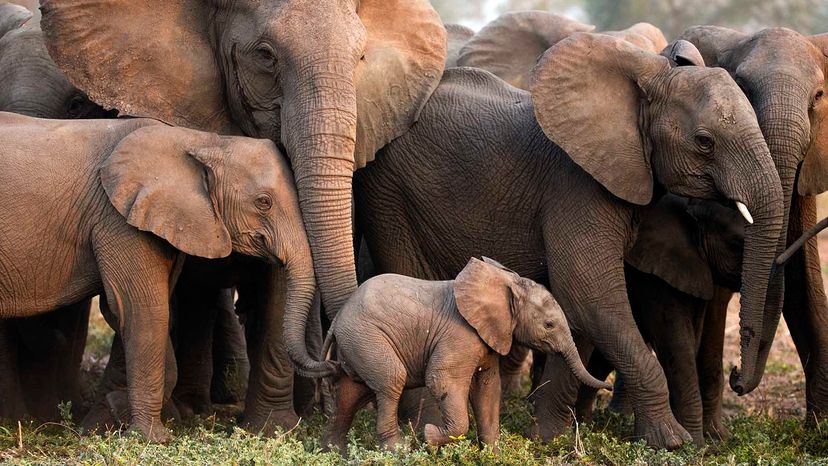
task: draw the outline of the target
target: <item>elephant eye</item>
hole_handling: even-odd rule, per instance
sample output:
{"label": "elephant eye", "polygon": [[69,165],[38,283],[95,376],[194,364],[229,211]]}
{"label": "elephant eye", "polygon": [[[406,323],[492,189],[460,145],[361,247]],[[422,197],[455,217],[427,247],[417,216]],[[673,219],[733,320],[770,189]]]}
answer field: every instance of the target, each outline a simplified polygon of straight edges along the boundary
{"label": "elephant eye", "polygon": [[265,43],[260,43],[254,50],[255,56],[258,62],[264,67],[268,69],[274,69],[277,60],[275,52],[273,48],[269,44]]}
{"label": "elephant eye", "polygon": [[272,207],[272,198],[266,194],[261,195],[257,196],[254,202],[256,206],[260,211],[265,212],[269,211]]}
{"label": "elephant eye", "polygon": [[546,329],[554,329],[555,325],[554,322],[550,321],[546,321],[544,325]]}
{"label": "elephant eye", "polygon": [[706,134],[696,134],[695,139],[696,143],[701,150],[706,153],[711,153],[714,147],[714,143],[713,138]]}
{"label": "elephant eye", "polygon": [[824,96],[824,90],[818,90],[814,96],[813,101],[812,107],[819,103],[820,101]]}

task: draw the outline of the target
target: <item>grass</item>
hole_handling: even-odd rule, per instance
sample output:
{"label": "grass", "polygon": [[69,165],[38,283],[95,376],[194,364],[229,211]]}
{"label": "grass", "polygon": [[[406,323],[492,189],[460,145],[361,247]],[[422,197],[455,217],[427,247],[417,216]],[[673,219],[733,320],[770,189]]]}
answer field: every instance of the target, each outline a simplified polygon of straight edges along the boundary
{"label": "grass", "polygon": [[658,451],[648,448],[640,441],[631,441],[632,419],[606,411],[598,411],[594,421],[548,443],[531,441],[518,434],[531,422],[530,407],[522,400],[508,400],[504,408],[503,429],[499,453],[477,446],[473,429],[467,438],[434,452],[424,445],[420,435],[406,435],[407,449],[395,452],[378,451],[373,412],[364,411],[358,416],[349,438],[349,459],[334,453],[321,453],[319,442],[324,423],[323,415],[316,415],[288,433],[276,432],[272,438],[264,439],[247,433],[215,417],[170,425],[176,439],[167,446],[148,444],[134,434],[114,433],[103,436],[79,436],[71,422],[41,425],[30,424],[0,425],[0,462],[7,464],[80,464],[99,465],[132,464],[152,465],[185,464],[289,465],[296,464],[333,465],[346,464],[466,465],[489,464],[519,465],[540,464],[608,464],[612,465],[657,464],[828,464],[828,422],[807,431],[798,419],[775,419],[767,416],[737,417],[727,423],[735,436],[726,442],[699,449],[688,445],[674,452]]}

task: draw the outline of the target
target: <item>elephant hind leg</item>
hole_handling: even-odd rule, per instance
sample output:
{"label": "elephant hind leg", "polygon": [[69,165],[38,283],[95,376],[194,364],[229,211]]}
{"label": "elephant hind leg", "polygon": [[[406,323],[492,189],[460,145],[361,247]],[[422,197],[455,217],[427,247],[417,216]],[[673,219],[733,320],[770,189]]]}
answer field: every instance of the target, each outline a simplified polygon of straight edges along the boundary
{"label": "elephant hind leg", "polygon": [[727,440],[731,435],[728,429],[724,426],[722,418],[722,407],[724,383],[724,375],[722,366],[724,339],[728,304],[734,293],[729,290],[722,288],[717,288],[712,301],[708,302],[701,331],[697,364],[703,411],[703,431],[706,437],[716,440]]}
{"label": "elephant hind leg", "polygon": [[11,320],[0,320],[0,419],[19,420],[26,416],[25,404],[20,383],[18,364],[18,343],[13,334]]}
{"label": "elephant hind leg", "polygon": [[333,383],[335,410],[334,414],[329,420],[322,441],[322,447],[326,452],[332,448],[338,448],[340,453],[344,455],[347,453],[347,434],[352,424],[355,414],[373,398],[373,393],[367,385],[357,382],[346,376],[342,376]]}

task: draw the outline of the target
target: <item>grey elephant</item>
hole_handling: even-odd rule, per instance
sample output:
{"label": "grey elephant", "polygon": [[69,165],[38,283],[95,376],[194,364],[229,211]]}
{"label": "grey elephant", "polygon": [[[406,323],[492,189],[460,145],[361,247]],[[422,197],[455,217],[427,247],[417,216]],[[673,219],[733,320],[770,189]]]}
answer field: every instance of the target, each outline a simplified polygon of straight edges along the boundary
{"label": "grey elephant", "polygon": [[500,387],[498,358],[509,353],[513,340],[545,352],[562,354],[576,377],[589,386],[610,389],[610,385],[593,379],[583,366],[563,312],[555,300],[543,286],[521,277],[492,260],[472,258],[454,281],[429,281],[391,274],[377,276],[366,281],[347,302],[333,323],[323,348],[323,355],[335,346],[336,363],[329,361],[316,362],[301,358],[306,351],[291,351],[300,370],[312,373],[338,374],[334,383],[336,404],[334,416],[330,419],[322,442],[323,446],[334,446],[346,453],[346,436],[356,411],[374,397],[377,405],[377,428],[382,445],[387,448],[397,447],[401,441],[397,418],[397,407],[404,388],[426,387],[439,402],[444,428],[427,423],[424,436],[430,445],[439,446],[465,434],[468,429],[468,402],[470,398],[478,428],[479,440],[493,446],[499,437]]}
{"label": "grey elephant", "polygon": [[[697,445],[703,445],[705,435],[720,439],[728,436],[728,430],[722,425],[720,400],[722,388],[722,351],[726,308],[709,305],[721,299],[729,300],[733,292],[738,292],[741,286],[742,256],[744,241],[744,222],[737,211],[715,201],[693,200],[669,194],[644,209],[636,243],[626,255],[626,281],[633,314],[645,340],[650,343],[664,370],[669,391],[671,408],[677,419],[690,434]],[[582,386],[577,404],[577,415],[582,421],[590,419],[596,391]],[[629,397],[622,381],[618,377],[611,407],[624,412],[632,412]],[[588,367],[602,381],[613,368],[594,352]]]}
{"label": "grey elephant", "polygon": [[[724,68],[732,75],[753,106],[782,183],[785,212],[782,235],[776,248],[779,254],[813,226],[817,220],[815,195],[828,190],[828,101],[825,97],[828,67],[828,34],[806,36],[785,28],[773,28],[747,34],[721,27],[701,26],[688,29],[679,37],[695,43],[707,65]],[[825,294],[816,239],[810,239],[785,265],[784,272],[776,275],[769,292],[769,302],[783,302],[781,308],[804,369],[806,381],[806,421],[810,423],[822,419],[828,410],[828,301]],[[751,347],[747,357],[755,361],[753,373],[732,372],[729,385],[740,394],[750,393],[760,382],[780,315],[779,305],[773,305],[765,312],[759,346]],[[725,307],[727,300],[721,299],[718,305]]]}
{"label": "grey elephant", "polygon": [[[413,129],[379,153],[375,163],[356,176],[357,214],[378,271],[431,279],[449,279],[458,274],[470,256],[497,257],[521,275],[547,285],[561,305],[585,356],[595,345],[634,387],[636,434],[652,445],[673,448],[691,438],[671,414],[663,371],[636,328],[626,291],[623,258],[633,243],[642,207],[663,193],[662,188],[683,196],[721,199],[738,204],[751,214],[752,224],[746,229],[742,292],[744,342],[754,346],[765,307],[764,298],[783,215],[780,181],[751,107],[729,75],[721,70],[699,67],[672,67],[668,59],[609,35],[577,33],[548,50],[535,69],[534,86],[530,94],[512,87],[488,72],[466,68],[449,69]],[[568,423],[578,387],[558,358],[549,358],[549,381],[533,395],[538,423],[535,431],[546,439],[560,433]]]}
{"label": "grey elephant", "polygon": [[[140,2],[69,0],[43,0],[43,26],[49,51],[72,82],[98,102],[132,116],[147,116],[178,125],[225,134],[237,134],[270,139],[283,147],[294,171],[303,219],[311,244],[322,302],[330,318],[356,288],[352,216],[352,173],[372,161],[376,150],[406,131],[416,121],[422,106],[439,82],[446,58],[446,33],[441,21],[427,0],[280,0],[252,1],[149,0]],[[243,284],[240,299],[248,304],[251,375],[245,403],[244,424],[249,430],[272,432],[270,425],[292,428],[298,419],[292,405],[293,375],[280,333],[281,321],[262,320],[254,316],[271,313],[265,308],[285,306],[279,290],[284,289],[285,271],[268,271]],[[244,264],[215,263],[217,277],[237,274]],[[230,304],[223,303],[210,307],[223,308]],[[209,342],[209,335],[195,340]]]}
{"label": "grey elephant", "polygon": [[[457,59],[458,66],[467,66],[483,69],[491,72],[515,87],[528,90],[531,82],[531,72],[539,57],[549,48],[561,40],[577,32],[593,32],[597,27],[573,20],[567,17],[543,11],[509,11],[489,23],[467,41],[459,53]],[[656,53],[660,52],[667,44],[662,32],[656,27],[648,23],[639,23],[621,31],[607,31],[602,33],[624,39],[638,46]]]}
{"label": "grey elephant", "polygon": [[[172,355],[168,334],[170,294],[187,255],[218,259],[235,252],[284,264],[287,271],[286,308],[311,306],[315,287],[311,255],[288,162],[271,141],[218,135],[168,126],[147,119],[101,120],[72,122],[37,119],[6,113],[0,115],[0,137],[4,151],[1,190],[3,219],[15,219],[14,225],[0,226],[0,266],[5,270],[0,279],[0,317],[33,316],[104,292],[110,313],[109,319],[124,341],[131,427],[153,441],[166,441],[170,436],[160,419],[161,404],[175,381],[166,379],[165,363]],[[53,192],[53,186],[65,186],[59,196]],[[60,150],[60,157],[48,156]]]}

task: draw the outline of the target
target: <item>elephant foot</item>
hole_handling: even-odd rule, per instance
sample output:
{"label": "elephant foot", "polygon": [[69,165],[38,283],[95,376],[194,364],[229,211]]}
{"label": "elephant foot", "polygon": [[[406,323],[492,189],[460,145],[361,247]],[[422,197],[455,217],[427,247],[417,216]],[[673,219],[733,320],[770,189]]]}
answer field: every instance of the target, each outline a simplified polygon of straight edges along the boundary
{"label": "elephant foot", "polygon": [[425,439],[429,446],[436,447],[440,446],[442,444],[443,436],[440,431],[440,428],[432,424],[426,424],[424,428],[424,435]]}
{"label": "elephant foot", "polygon": [[174,398],[174,404],[177,411],[182,419],[189,419],[199,415],[207,415],[213,412],[212,404],[208,396],[192,395],[176,395]]}
{"label": "elephant foot", "polygon": [[115,390],[117,391],[112,391],[106,394],[105,398],[110,409],[111,414],[116,423],[123,425],[129,424],[129,403],[127,391]]}
{"label": "elephant foot", "polygon": [[328,428],[323,435],[321,442],[323,452],[327,452],[338,451],[343,457],[347,455],[347,433],[336,432]]}
{"label": "elephant foot", "polygon": [[522,373],[516,373],[501,377],[501,386],[502,396],[505,398],[518,398],[523,396]]}
{"label": "elephant foot", "polygon": [[526,437],[548,442],[563,434],[571,427],[573,419],[572,412],[568,406],[559,407],[557,404],[549,401],[544,401],[542,406],[536,403],[534,409],[534,422],[527,427],[523,433]]}
{"label": "elephant foot", "polygon": [[249,415],[245,414],[242,426],[248,432],[266,437],[273,437],[276,433],[277,429],[281,429],[282,432],[287,432],[296,427],[300,419],[295,413],[293,409],[278,411],[271,411],[262,415]]}
{"label": "elephant foot", "polygon": [[703,430],[704,436],[716,442],[722,442],[726,441],[732,437],[732,434],[727,427],[725,427],[721,419],[722,418],[715,418],[706,421]]}
{"label": "elephant foot", "polygon": [[680,424],[674,417],[671,412],[659,418],[651,420],[638,415],[636,416],[635,425],[635,437],[644,439],[648,446],[670,450],[675,450],[685,443],[693,441],[692,437]]}
{"label": "elephant foot", "polygon": [[172,439],[170,431],[166,428],[160,420],[160,418],[156,418],[151,421],[143,422],[136,422],[131,425],[128,432],[137,432],[149,442],[164,444],[169,443]]}

